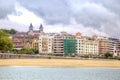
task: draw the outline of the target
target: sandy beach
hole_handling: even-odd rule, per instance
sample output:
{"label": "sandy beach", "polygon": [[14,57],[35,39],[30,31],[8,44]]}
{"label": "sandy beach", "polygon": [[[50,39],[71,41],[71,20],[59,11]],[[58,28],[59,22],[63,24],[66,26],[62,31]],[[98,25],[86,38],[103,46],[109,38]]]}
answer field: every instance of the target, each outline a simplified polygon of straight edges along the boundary
{"label": "sandy beach", "polygon": [[116,60],[80,60],[66,59],[1,59],[0,62],[0,66],[39,66],[54,67],[101,67],[116,68],[120,68],[120,61]]}

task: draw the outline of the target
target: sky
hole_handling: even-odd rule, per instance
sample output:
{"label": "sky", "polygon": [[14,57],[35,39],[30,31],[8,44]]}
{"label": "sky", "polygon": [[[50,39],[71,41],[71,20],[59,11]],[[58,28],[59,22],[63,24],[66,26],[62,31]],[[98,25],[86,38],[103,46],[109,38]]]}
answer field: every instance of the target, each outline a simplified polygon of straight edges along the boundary
{"label": "sky", "polygon": [[6,0],[0,0],[0,28],[9,29],[13,28],[19,31],[28,31],[28,28],[31,22],[33,25],[35,30],[39,29],[40,24],[43,24],[44,30],[44,32],[58,32],[65,31],[69,33],[74,34],[77,32],[81,32],[84,35],[90,36],[96,34],[102,36],[107,36],[111,37],[120,38],[120,0]]}

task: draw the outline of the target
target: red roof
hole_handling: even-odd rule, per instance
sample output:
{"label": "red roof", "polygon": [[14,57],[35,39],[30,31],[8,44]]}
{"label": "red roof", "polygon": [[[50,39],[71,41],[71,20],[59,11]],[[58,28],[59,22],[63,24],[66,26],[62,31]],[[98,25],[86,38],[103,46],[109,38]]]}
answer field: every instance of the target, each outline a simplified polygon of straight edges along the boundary
{"label": "red roof", "polygon": [[81,32],[77,32],[76,34],[78,35],[79,34],[80,36]]}

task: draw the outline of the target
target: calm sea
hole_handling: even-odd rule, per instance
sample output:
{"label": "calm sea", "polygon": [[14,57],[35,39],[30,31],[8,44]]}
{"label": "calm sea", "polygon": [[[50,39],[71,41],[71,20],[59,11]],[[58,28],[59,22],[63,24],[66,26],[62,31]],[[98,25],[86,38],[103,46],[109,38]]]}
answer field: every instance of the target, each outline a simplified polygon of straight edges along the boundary
{"label": "calm sea", "polygon": [[120,80],[120,69],[102,68],[77,68],[61,67],[32,67],[16,66],[1,66],[0,69],[0,80]]}

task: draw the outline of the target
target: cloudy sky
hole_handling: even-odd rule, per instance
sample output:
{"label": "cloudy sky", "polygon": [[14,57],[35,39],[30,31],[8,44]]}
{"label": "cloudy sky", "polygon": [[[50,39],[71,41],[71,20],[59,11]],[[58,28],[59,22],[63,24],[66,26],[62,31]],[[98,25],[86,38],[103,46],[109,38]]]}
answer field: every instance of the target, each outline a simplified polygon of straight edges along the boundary
{"label": "cloudy sky", "polygon": [[96,34],[106,36],[116,37],[120,38],[120,0],[6,0],[0,0],[0,28],[4,28],[9,29],[13,28],[19,31],[27,31],[30,23],[33,23],[34,29],[36,30],[39,28],[40,24],[43,24],[45,33],[46,32],[55,32],[66,31],[70,33],[80,32],[84,34],[82,35],[89,35]]}

